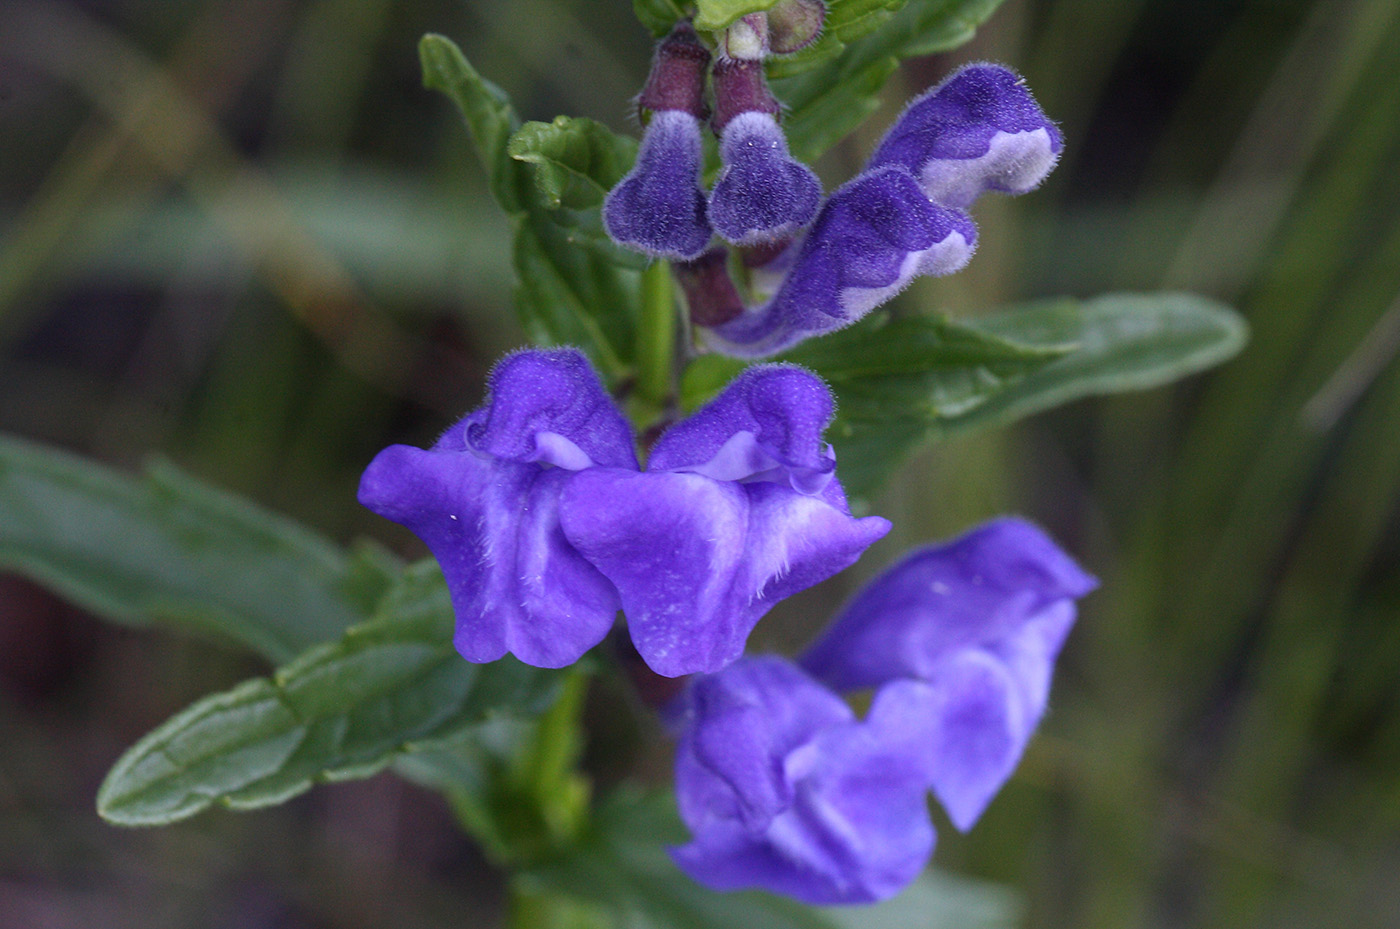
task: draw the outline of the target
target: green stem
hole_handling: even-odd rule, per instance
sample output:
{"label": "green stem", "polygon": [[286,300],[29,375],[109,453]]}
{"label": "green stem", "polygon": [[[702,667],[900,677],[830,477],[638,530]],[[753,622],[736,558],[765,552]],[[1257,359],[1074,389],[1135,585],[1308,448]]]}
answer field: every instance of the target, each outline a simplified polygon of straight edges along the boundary
{"label": "green stem", "polygon": [[636,395],[648,409],[636,411],[654,420],[673,398],[676,321],[674,294],[669,262],[656,261],[642,273],[642,313],[638,329]]}

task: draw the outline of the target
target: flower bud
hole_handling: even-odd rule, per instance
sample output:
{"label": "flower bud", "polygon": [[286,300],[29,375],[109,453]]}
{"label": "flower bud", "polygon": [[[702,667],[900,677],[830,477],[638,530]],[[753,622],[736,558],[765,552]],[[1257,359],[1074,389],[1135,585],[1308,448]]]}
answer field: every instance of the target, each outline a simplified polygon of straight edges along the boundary
{"label": "flower bud", "polygon": [[826,13],[825,4],[819,0],[783,0],[768,10],[767,17],[769,50],[771,54],[790,54],[810,45],[819,37]]}

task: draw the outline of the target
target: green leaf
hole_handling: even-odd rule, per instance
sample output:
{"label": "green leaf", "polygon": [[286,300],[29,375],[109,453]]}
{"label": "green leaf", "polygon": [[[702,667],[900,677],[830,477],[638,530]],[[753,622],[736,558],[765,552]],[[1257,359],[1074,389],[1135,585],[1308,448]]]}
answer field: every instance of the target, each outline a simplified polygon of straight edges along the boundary
{"label": "green leaf", "polygon": [[741,17],[750,13],[766,11],[779,0],[695,0],[696,14],[694,20],[695,29],[703,31],[715,31],[723,28]]}
{"label": "green leaf", "polygon": [[540,345],[567,344],[587,347],[602,376],[614,383],[628,374],[639,303],[639,274],[619,266],[606,254],[587,247],[587,238],[534,212],[518,217],[513,258],[517,279],[515,299],[525,329],[533,342]]}
{"label": "green leaf", "polygon": [[230,690],[204,698],[145,736],[116,763],[98,793],[98,811],[106,820],[125,825],[157,825],[186,818],[216,803],[232,809],[252,809],[281,803],[318,782],[368,777],[405,753],[459,738],[466,730],[501,714],[538,714],[553,700],[559,675],[508,658],[479,666],[462,660],[452,645],[453,612],[437,563],[428,561],[411,568],[387,595],[373,619],[349,630],[339,641],[312,649],[268,678],[250,680]]}
{"label": "green leaf", "polygon": [[774,61],[767,68],[775,94],[790,108],[784,127],[794,156],[811,161],[858,126],[879,105],[875,95],[903,58],[952,49],[972,38],[977,27],[992,14],[1002,0],[932,0],[907,4],[902,0],[838,0],[831,5],[827,30],[816,44],[788,58]]}
{"label": "green leaf", "polygon": [[635,140],[617,135],[592,119],[558,116],[550,123],[528,121],[511,137],[506,148],[511,158],[531,164],[536,187],[547,208],[556,209],[562,206],[577,209],[600,206],[607,192],[622,179],[635,160],[637,147]]}
{"label": "green leaf", "polygon": [[425,85],[448,94],[464,113],[486,164],[494,196],[514,221],[513,260],[517,279],[514,302],[522,325],[532,342],[542,345],[571,344],[585,349],[610,385],[629,377],[639,303],[638,271],[646,261],[615,246],[602,230],[600,207],[605,192],[630,169],[637,146],[590,119],[560,117],[551,123],[531,122],[522,127],[502,92],[479,76],[454,44],[443,36],[427,35],[420,44]]}
{"label": "green leaf", "polygon": [[665,36],[679,19],[684,18],[687,14],[682,4],[676,0],[633,0],[634,13],[640,22],[657,37]]}
{"label": "green leaf", "polygon": [[591,836],[568,855],[550,865],[525,871],[517,877],[518,890],[533,896],[552,894],[596,905],[613,916],[613,924],[634,929],[922,929],[1005,929],[1015,925],[1019,907],[1015,897],[1003,888],[934,873],[927,874],[894,899],[874,906],[813,908],[764,892],[717,893],[694,882],[674,865],[664,848],[687,840],[670,794],[641,795],[623,790],[614,795],[597,811]]}
{"label": "green leaf", "polygon": [[857,327],[806,344],[786,358],[813,368],[830,382],[840,409],[828,436],[836,448],[843,483],[852,496],[868,496],[904,453],[926,437],[943,438],[1012,421],[1079,398],[1159,386],[1220,363],[1244,347],[1247,329],[1241,318],[1226,306],[1191,294],[1108,295],[1088,301],[1060,299],[959,322],[921,318]]}
{"label": "green leaf", "polygon": [[154,463],[140,479],[35,443],[0,436],[0,565],[29,576],[110,621],[139,626],[157,621],[233,639],[274,661],[285,661],[318,642],[335,638],[366,615],[396,568],[368,549],[363,557],[349,558],[335,545],[298,524],[200,482],[165,463]]}
{"label": "green leaf", "polygon": [[441,35],[427,34],[420,40],[419,49],[424,87],[442,92],[454,102],[464,117],[475,142],[494,195],[508,212],[521,207],[516,189],[517,179],[516,165],[507,153],[508,141],[519,125],[519,119],[503,90],[481,77],[470,64],[455,43]]}

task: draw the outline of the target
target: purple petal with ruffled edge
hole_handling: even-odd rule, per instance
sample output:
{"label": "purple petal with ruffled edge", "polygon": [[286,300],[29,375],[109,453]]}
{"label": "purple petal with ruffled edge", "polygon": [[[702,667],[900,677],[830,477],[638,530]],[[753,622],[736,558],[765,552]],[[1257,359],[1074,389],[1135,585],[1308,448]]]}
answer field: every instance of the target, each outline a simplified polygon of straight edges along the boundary
{"label": "purple petal with ruffled edge", "polygon": [[833,477],[836,463],[830,445],[821,438],[836,408],[829,390],[820,379],[807,370],[791,365],[762,365],[746,369],[700,411],[669,428],[653,446],[648,465],[648,471],[691,471],[719,480],[743,481],[757,479],[790,484],[793,488],[808,494],[819,493]]}
{"label": "purple petal with ruffled edge", "polygon": [[1054,663],[1076,616],[1075,600],[1098,586],[1041,529],[1021,520],[1009,518],[990,522],[953,541],[914,552],[866,586],[801,660],[802,666],[820,680],[840,690],[882,685],[901,678],[921,681],[923,698],[911,710],[929,731],[928,781],[960,830],[969,828],[1012,772],[1045,710]]}
{"label": "purple petal with ruffled edge", "polygon": [[608,194],[601,212],[607,232],[617,243],[654,256],[685,260],[694,259],[704,252],[712,233],[706,214],[706,197],[700,185],[702,150],[700,119],[682,110],[664,110],[654,113],[644,132],[635,166]]}
{"label": "purple petal with ruffled edge", "polygon": [[820,433],[833,411],[829,392],[816,376],[792,366],[771,366],[746,371],[709,404],[659,438],[646,474],[596,468],[576,475],[564,491],[562,527],[567,540],[618,588],[636,649],[655,672],[667,676],[716,671],[738,657],[753,626],[777,601],[841,571],[890,528],[881,517],[851,518],[839,482],[833,479],[833,458]]}
{"label": "purple petal with ruffled edge", "polygon": [[976,228],[967,214],[931,203],[909,172],[899,167],[885,167],[862,174],[836,191],[820,210],[781,286],[770,301],[731,321],[706,330],[707,342],[719,352],[740,357],[766,357],[813,336],[848,326],[894,296],[919,274],[947,274],[964,266],[975,248]]}
{"label": "purple petal with ruffled edge", "polygon": [[868,902],[891,897],[916,877],[932,853],[935,835],[927,814],[920,733],[910,728],[903,682],[877,695],[866,721],[857,721],[839,699],[782,658],[747,659],[693,684],[677,762],[677,797],[682,816],[695,838],[671,852],[678,865],[697,881],[718,891],[759,887],[817,905]]}
{"label": "purple petal with ruffled edge", "polygon": [[867,164],[867,170],[888,165],[900,165],[916,177],[929,198],[948,207],[965,208],[986,190],[1018,194],[1036,188],[1054,167],[1063,148],[1063,138],[1057,126],[1045,116],[1017,74],[1001,66],[975,63],[953,74],[940,85],[912,102],[886,135]]}
{"label": "purple petal with ruffled edge", "polygon": [[584,357],[575,350],[523,351],[503,360],[491,374],[489,402],[448,430],[430,451],[399,445],[384,450],[371,462],[361,481],[359,499],[366,507],[409,528],[426,543],[443,569],[457,617],[456,647],[470,662],[494,661],[509,651],[528,664],[558,668],[572,663],[607,634],[621,602],[613,585],[571,547],[560,528],[558,510],[561,493],[575,469],[601,466],[637,468],[629,429]]}
{"label": "purple petal with ruffled edge", "polygon": [[828,630],[807,651],[800,662],[813,675],[839,690],[875,686],[895,678],[929,679],[944,659],[963,648],[992,645],[1018,633],[1022,627],[1059,603],[1072,602],[1098,585],[1037,526],[1017,518],[1002,518],[982,525],[953,540],[914,551],[869,583],[842,611]]}
{"label": "purple petal with ruffled edge", "polygon": [[708,214],[710,222],[721,237],[737,245],[752,246],[785,238],[809,224],[817,212],[822,193],[821,184],[811,169],[791,157],[782,130],[772,115],[762,112],[747,112],[734,117],[724,128],[720,146],[721,159],[724,165],[710,196]]}

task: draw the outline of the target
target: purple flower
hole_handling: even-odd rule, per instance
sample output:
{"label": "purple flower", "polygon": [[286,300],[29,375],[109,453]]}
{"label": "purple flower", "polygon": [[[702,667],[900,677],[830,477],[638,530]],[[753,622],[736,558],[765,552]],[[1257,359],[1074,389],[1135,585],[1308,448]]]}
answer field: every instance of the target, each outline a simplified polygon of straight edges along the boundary
{"label": "purple flower", "polygon": [[919,875],[933,850],[934,834],[926,806],[927,772],[919,715],[907,712],[905,704],[916,685],[900,681],[878,692],[865,720],[858,720],[841,699],[782,658],[768,657],[739,661],[717,674],[697,679],[681,699],[680,738],[676,763],[676,789],[680,814],[695,838],[671,852],[678,865],[696,881],[721,891],[758,887],[814,904],[871,902],[892,896]]}
{"label": "purple flower", "polygon": [[638,100],[639,110],[653,114],[645,128],[634,168],[607,194],[601,214],[608,234],[621,244],[650,255],[685,260],[703,253],[712,234],[706,215],[706,197],[700,182],[702,163],[702,121],[706,114],[703,96],[706,71],[710,57],[688,23],[682,22],[658,45],[648,82]]}
{"label": "purple flower", "polygon": [[706,199],[700,184],[702,145],[700,120],[684,111],[668,110],[655,113],[646,127],[633,170],[608,193],[602,213],[607,232],[618,243],[654,256],[681,259],[695,258],[705,250],[712,233],[706,214]]}
{"label": "purple flower", "polygon": [[716,671],[738,657],[753,626],[778,601],[844,569],[890,528],[880,517],[852,518],[835,472],[834,457],[820,435],[834,413],[830,393],[815,375],[791,366],[762,366],[746,370],[710,403],[663,434],[654,447],[644,474],[618,468],[596,468],[578,473],[564,491],[560,517],[568,542],[617,587],[636,649],[655,672],[667,676]]}
{"label": "purple flower", "polygon": [[510,651],[527,664],[558,668],[572,663],[607,634],[621,605],[615,587],[570,545],[559,527],[559,497],[570,476],[591,467],[637,468],[630,430],[582,354],[567,350],[524,351],[505,357],[491,373],[489,401],[448,430],[429,451],[397,444],[384,450],[369,464],[360,484],[359,501],[369,509],[410,529],[429,546],[442,568],[457,617],[455,646],[469,662],[490,662]]}
{"label": "purple flower", "polygon": [[766,357],[812,337],[850,325],[899,292],[920,274],[947,274],[964,266],[975,248],[976,227],[965,213],[939,206],[927,199],[914,178],[900,167],[887,167],[865,172],[836,191],[825,204],[795,254],[778,290],[766,304],[707,330],[707,342],[720,352],[739,357]]}
{"label": "purple flower", "polygon": [[721,133],[720,154],[724,166],[710,196],[708,216],[716,231],[730,243],[749,246],[787,239],[811,222],[821,201],[822,186],[810,168],[790,157],[785,137],[776,120],[780,107],[767,89],[761,61],[720,59],[712,73],[716,102],[715,130]]}
{"label": "purple flower", "polygon": [[[723,354],[753,358],[771,356],[805,339],[850,325],[899,292],[917,275],[946,275],[964,267],[974,251],[977,231],[964,210],[984,189],[1018,193],[1034,188],[1054,166],[1063,144],[1059,130],[1041,111],[1014,72],[994,65],[974,65],[962,70],[912,104],[889,131],[862,173],[835,193],[821,208],[807,234],[765,268],[778,278],[769,300],[704,331],[708,343]],[[687,292],[692,304],[708,305],[716,301]]]}
{"label": "purple flower", "polygon": [[1045,709],[1054,662],[1076,615],[1075,601],[1098,585],[1040,529],[1020,519],[1006,518],[987,523],[952,541],[914,551],[863,589],[800,661],[809,674],[839,690],[882,686],[899,679],[921,681],[917,704],[928,733],[930,784],[958,828],[969,829],[1013,770]]}
{"label": "purple flower", "polygon": [[913,101],[885,136],[868,163],[867,169],[898,164],[916,177],[930,199],[949,207],[966,208],[985,190],[1017,194],[1024,193],[1038,186],[1058,161],[1064,142],[1058,127],[1044,115],[1018,75],[1003,66],[976,63],[959,70],[935,88]]}
{"label": "purple flower", "polygon": [[442,566],[457,616],[456,648],[471,662],[493,661],[509,651],[527,663],[550,668],[570,664],[605,636],[620,606],[626,613],[637,650],[654,670],[668,677],[718,669],[738,656],[753,625],[776,601],[842,570],[890,527],[883,518],[851,518],[821,432],[832,414],[832,398],[815,375],[793,367],[750,368],[705,408],[672,427],[656,442],[648,472],[638,470],[631,432],[584,357],[574,349],[524,351],[508,357],[492,372],[488,402],[452,428],[429,450],[394,445],[377,455],[361,480],[360,502],[410,529],[428,545]]}

